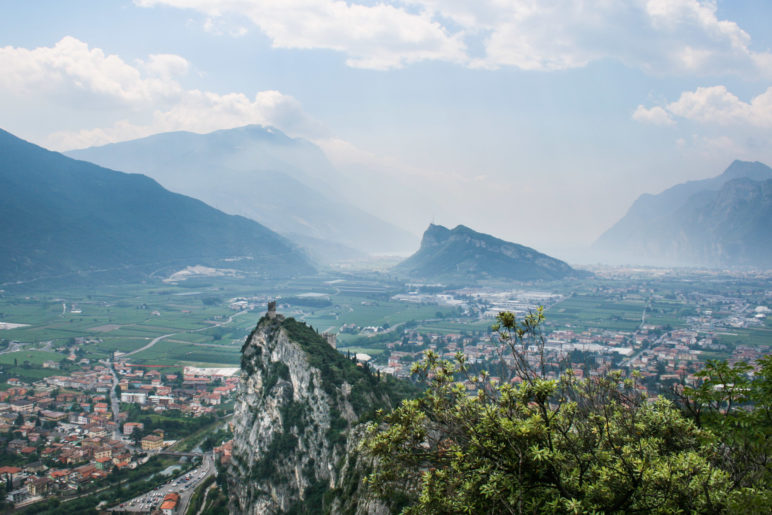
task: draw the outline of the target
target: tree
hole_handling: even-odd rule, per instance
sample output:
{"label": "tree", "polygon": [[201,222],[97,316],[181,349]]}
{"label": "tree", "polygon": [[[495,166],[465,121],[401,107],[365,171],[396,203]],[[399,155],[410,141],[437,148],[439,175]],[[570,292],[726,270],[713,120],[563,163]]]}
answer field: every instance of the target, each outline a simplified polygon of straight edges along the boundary
{"label": "tree", "polygon": [[458,354],[453,362],[439,359],[432,351],[413,370],[428,380],[428,389],[421,398],[409,400],[369,427],[361,448],[378,461],[367,481],[380,496],[407,495],[408,504],[403,513],[426,513],[655,512],[666,513],[678,511],[719,512],[726,510],[731,486],[730,475],[716,465],[719,448],[712,434],[681,415],[672,403],[662,398],[650,403],[638,390],[635,378],[626,378],[619,372],[580,381],[567,369],[556,379],[547,379],[548,370],[540,328],[544,319],[541,309],[519,321],[513,313],[500,313],[496,327],[503,356],[508,357],[515,381],[497,384],[484,373],[472,377],[463,355]]}
{"label": "tree", "polygon": [[716,458],[716,464],[729,473],[735,493],[731,499],[738,511],[757,509],[762,513],[772,502],[772,357],[768,355],[758,360],[756,369],[743,361],[731,365],[723,361],[709,360],[701,371],[696,374],[697,384],[689,385],[683,384],[676,387],[674,393],[686,416],[692,419],[697,426],[708,429],[717,436],[720,442],[720,451]]}
{"label": "tree", "polygon": [[136,428],[131,432],[130,437],[133,443],[136,447],[140,447],[141,445],[141,441],[145,434],[145,432],[140,430]]}

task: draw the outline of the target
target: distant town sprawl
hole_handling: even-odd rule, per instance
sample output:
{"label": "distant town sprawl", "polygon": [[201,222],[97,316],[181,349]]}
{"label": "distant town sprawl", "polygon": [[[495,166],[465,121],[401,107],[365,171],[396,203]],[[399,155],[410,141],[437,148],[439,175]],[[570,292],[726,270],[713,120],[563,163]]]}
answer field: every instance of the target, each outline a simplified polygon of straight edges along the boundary
{"label": "distant town sprawl", "polygon": [[[211,368],[183,367],[179,372],[169,367],[139,366],[126,361],[82,365],[66,374],[49,376],[31,384],[13,377],[7,380],[9,388],[0,392],[0,432],[5,450],[3,464],[0,468],[8,500],[18,509],[54,496],[64,500],[103,490],[112,483],[130,480],[132,471],[141,469],[144,476],[147,463],[164,455],[174,460],[199,457],[214,449],[220,458],[229,456],[230,445],[215,447],[215,442],[204,435],[186,446],[180,444],[200,430],[210,430],[212,426],[223,425],[238,384],[238,367]],[[168,494],[138,507],[149,508],[164,506],[175,510],[181,496],[170,490]],[[178,484],[183,491],[187,480],[183,475]],[[43,366],[58,367],[54,362]]]}

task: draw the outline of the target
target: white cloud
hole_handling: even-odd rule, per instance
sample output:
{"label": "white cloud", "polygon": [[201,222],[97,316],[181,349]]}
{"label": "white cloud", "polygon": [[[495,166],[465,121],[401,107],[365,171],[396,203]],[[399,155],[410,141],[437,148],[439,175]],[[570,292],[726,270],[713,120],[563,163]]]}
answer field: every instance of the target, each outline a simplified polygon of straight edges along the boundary
{"label": "white cloud", "polygon": [[[634,119],[641,122],[673,124],[677,122],[681,125],[679,138],[675,141],[676,148],[685,156],[706,164],[717,161],[729,161],[733,159],[756,160],[768,163],[772,157],[772,87],[745,102],[722,85],[709,87],[701,87],[681,93],[677,100],[648,108],[640,105],[633,115]],[[695,131],[691,135],[682,134],[685,130]]]}
{"label": "white cloud", "polygon": [[141,63],[147,75],[115,55],[109,55],[97,48],[90,49],[87,44],[67,35],[52,47],[41,47],[32,50],[8,46],[0,49],[0,90],[18,94],[33,94],[67,98],[74,103],[95,102],[117,106],[140,106],[158,102],[180,94],[181,87],[172,77],[187,70],[188,63],[183,57],[171,55],[152,55],[146,63]]}
{"label": "white cloud", "polygon": [[210,0],[136,0],[135,4],[147,7],[162,4],[183,8],[195,9],[209,17],[204,27],[209,31],[216,27],[214,19],[227,14],[238,14],[246,17],[270,38],[274,47],[293,49],[329,49],[347,54],[347,64],[353,67],[376,69],[398,68],[415,61],[432,60],[465,61],[465,47],[460,34],[451,34],[428,13],[411,13],[402,8],[384,3],[379,3],[369,6],[337,0],[284,0],[278,1]]}
{"label": "white cloud", "polygon": [[202,26],[205,31],[215,35],[221,35],[226,34],[235,38],[245,36],[248,31],[246,28],[238,24],[231,24],[221,18],[207,17]]}
{"label": "white cloud", "polygon": [[[749,35],[734,22],[718,19],[716,3],[710,0],[548,0],[394,0],[367,4],[337,0],[134,0],[140,6],[164,5],[195,10],[206,15],[209,28],[218,17],[244,16],[270,38],[274,47],[297,49],[329,49],[344,53],[350,66],[377,69],[397,68],[416,61],[437,60],[461,63],[471,67],[494,68],[509,66],[529,70],[554,70],[581,67],[595,60],[614,59],[652,73],[697,74],[738,73],[772,77],[772,53],[751,51]],[[467,42],[482,42],[482,55],[471,55]]]}
{"label": "white cloud", "polygon": [[142,63],[143,70],[149,75],[158,77],[167,81],[171,80],[176,76],[180,76],[186,74],[189,68],[189,64],[187,60],[180,56],[172,54],[154,54],[149,57],[148,61]]}
{"label": "white cloud", "polygon": [[251,98],[242,93],[218,93],[183,88],[178,79],[187,73],[190,66],[187,60],[177,55],[154,54],[131,65],[116,55],[110,55],[68,35],[53,46],[32,49],[9,47],[0,48],[0,91],[6,98],[33,99],[37,103],[49,102],[59,108],[76,112],[80,120],[90,114],[110,121],[102,127],[59,131],[50,135],[44,143],[52,149],[70,149],[136,138],[160,132],[179,130],[202,132],[251,124],[275,126],[290,134],[308,137],[326,137],[327,129],[306,114],[297,100],[277,91],[261,91]]}
{"label": "white cloud", "polygon": [[682,93],[678,101],[668,104],[667,108],[671,113],[684,118],[707,123],[714,123],[723,125],[736,124],[746,124],[757,127],[772,128],[772,87],[754,98],[749,102],[744,102],[727,90],[725,86],[699,87],[695,91]]}
{"label": "white cloud", "polygon": [[760,66],[765,59],[769,59],[770,53],[757,53],[750,50],[750,36],[735,23],[717,19],[715,2],[692,0],[601,0],[594,2],[579,0],[529,0],[491,1],[470,3],[456,2],[447,7],[438,0],[415,0],[424,4],[431,2],[438,11],[445,12],[471,29],[485,32],[486,53],[474,63],[484,67],[514,66],[522,69],[551,70],[581,67],[592,61],[611,58],[652,73],[750,73],[770,75],[772,70]]}
{"label": "white cloud", "polygon": [[674,125],[675,123],[668,112],[661,107],[657,106],[646,109],[643,105],[639,105],[632,116],[634,120],[642,122],[651,123],[657,125]]}
{"label": "white cloud", "polygon": [[744,102],[722,85],[708,87],[700,87],[693,91],[682,92],[679,99],[664,106],[656,106],[648,109],[639,105],[632,117],[636,120],[649,123],[670,124],[675,117],[711,125],[738,125],[766,129],[772,128],[772,87],[755,97],[749,102]]}

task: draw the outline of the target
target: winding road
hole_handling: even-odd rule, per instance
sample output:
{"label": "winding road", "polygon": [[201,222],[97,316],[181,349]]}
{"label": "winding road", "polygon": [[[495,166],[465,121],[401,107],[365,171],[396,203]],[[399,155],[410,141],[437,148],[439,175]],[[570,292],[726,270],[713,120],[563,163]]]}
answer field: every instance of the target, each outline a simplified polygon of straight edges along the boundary
{"label": "winding road", "polygon": [[[627,367],[641,355],[644,351],[648,350],[648,346],[647,348],[641,348],[631,356],[628,357],[620,361],[620,367]],[[644,306],[641,317],[641,323],[637,330],[633,333],[633,337],[640,331],[642,330],[645,324],[645,319],[647,310],[651,307],[652,298],[649,298]],[[662,338],[660,337],[657,342]]]}
{"label": "winding road", "polygon": [[180,333],[171,333],[157,337],[150,342],[146,345],[140,348],[130,352],[121,355],[120,357],[122,358],[130,356],[148,349],[154,346],[155,344],[164,339],[175,335]]}
{"label": "winding road", "polygon": [[120,357],[123,358],[130,356],[149,349],[163,339],[183,333],[194,333],[203,331],[215,327],[219,327],[231,323],[235,317],[250,312],[248,311],[241,311],[228,317],[226,321],[215,323],[209,326],[197,329],[177,332],[164,335],[157,337],[143,347],[121,355]]}

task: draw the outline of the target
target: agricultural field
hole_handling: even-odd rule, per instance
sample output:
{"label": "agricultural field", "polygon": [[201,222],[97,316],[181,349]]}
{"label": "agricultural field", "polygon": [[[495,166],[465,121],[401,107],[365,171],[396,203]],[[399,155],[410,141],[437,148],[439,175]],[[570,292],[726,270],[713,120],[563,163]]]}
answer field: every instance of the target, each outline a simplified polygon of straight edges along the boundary
{"label": "agricultural field", "polygon": [[736,345],[747,345],[751,346],[768,345],[772,344],[772,330],[768,327],[762,327],[758,328],[729,329],[718,334],[718,342]]}
{"label": "agricultural field", "polygon": [[[193,279],[176,284],[113,285],[108,287],[22,293],[0,292],[0,322],[23,325],[0,330],[0,365],[28,362],[27,374],[50,375],[54,371],[41,368],[44,361],[60,361],[75,351],[77,359],[99,360],[108,358],[115,352],[130,353],[133,362],[170,366],[239,364],[241,345],[261,316],[269,299],[278,299],[280,313],[306,321],[318,331],[336,333],[339,350],[381,356],[389,343],[401,340],[408,331],[437,335],[470,334],[485,338],[495,320],[472,304],[464,307],[394,300],[394,295],[407,292],[409,286],[373,273],[359,275],[331,273],[317,277],[270,283],[248,283],[232,278]],[[644,324],[666,330],[689,328],[692,320],[710,311],[718,323],[733,316],[748,317],[755,306],[770,304],[770,281],[766,278],[740,275],[726,276],[693,272],[637,272],[626,275],[613,270],[597,274],[594,278],[537,285],[539,290],[562,296],[562,300],[546,309],[547,331],[560,329],[635,332]],[[721,344],[763,346],[772,344],[772,321],[768,319],[751,327],[722,327],[715,337]],[[230,302],[237,299],[248,303],[249,309],[232,309]],[[705,356],[726,351],[708,350]],[[512,289],[513,285],[501,285],[502,289]]]}
{"label": "agricultural field", "polygon": [[647,302],[642,299],[626,299],[594,294],[575,294],[566,299],[547,310],[548,323],[550,327],[573,327],[580,330],[591,328],[627,331],[633,331],[641,325],[643,312]]}

